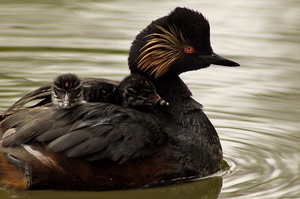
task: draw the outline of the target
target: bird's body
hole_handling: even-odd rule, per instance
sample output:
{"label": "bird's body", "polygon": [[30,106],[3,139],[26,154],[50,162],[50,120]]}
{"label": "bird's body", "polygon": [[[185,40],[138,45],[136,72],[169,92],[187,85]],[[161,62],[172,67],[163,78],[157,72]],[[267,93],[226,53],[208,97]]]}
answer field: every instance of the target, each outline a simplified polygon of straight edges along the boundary
{"label": "bird's body", "polygon": [[[214,53],[210,45],[209,24],[201,13],[185,8],[177,8],[167,16],[154,21],[141,32],[137,36],[132,45],[129,56],[129,67],[132,74],[144,76],[152,82],[158,94],[169,103],[169,106],[151,106],[151,110],[137,109],[130,107],[124,107],[112,103],[94,102],[89,102],[67,109],[56,109],[43,102],[48,98],[47,91],[42,89],[24,97],[17,107],[27,103],[29,99],[40,98],[42,102],[32,108],[22,109],[13,109],[12,115],[4,115],[0,130],[3,135],[0,157],[0,184],[6,187],[17,189],[58,189],[91,190],[121,189],[151,186],[176,179],[204,177],[220,170],[223,157],[220,141],[216,131],[202,109],[202,105],[191,98],[191,92],[178,75],[184,72],[204,68],[212,64],[231,66],[239,66],[234,62],[223,58]],[[87,84],[83,83],[83,88],[88,91]]]}

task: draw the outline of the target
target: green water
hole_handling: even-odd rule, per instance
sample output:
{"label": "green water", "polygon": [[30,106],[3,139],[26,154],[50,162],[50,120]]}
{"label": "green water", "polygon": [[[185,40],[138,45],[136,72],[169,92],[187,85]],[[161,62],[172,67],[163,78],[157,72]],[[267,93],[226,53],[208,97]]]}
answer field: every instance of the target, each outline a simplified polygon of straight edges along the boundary
{"label": "green water", "polygon": [[192,90],[195,99],[204,105],[204,109],[218,131],[224,151],[224,157],[230,166],[230,170],[207,179],[181,184],[156,188],[106,192],[29,191],[19,192],[8,190],[0,190],[0,198],[135,198],[284,198],[300,198],[300,63],[300,2],[295,0],[276,0],[270,1],[266,0],[200,1],[173,1],[169,0],[153,1],[111,1],[65,0],[55,1],[45,0],[7,1],[1,0],[0,5],[0,112],[8,107],[25,93],[53,80],[58,74],[72,72],[84,77],[101,77],[119,80],[128,74],[127,59],[128,50],[135,35],[151,21],[165,15],[177,6],[185,6],[200,11],[209,19],[211,26],[211,41],[215,52],[234,60],[242,65],[238,68],[232,68],[213,66],[207,69],[186,73],[181,76]]}

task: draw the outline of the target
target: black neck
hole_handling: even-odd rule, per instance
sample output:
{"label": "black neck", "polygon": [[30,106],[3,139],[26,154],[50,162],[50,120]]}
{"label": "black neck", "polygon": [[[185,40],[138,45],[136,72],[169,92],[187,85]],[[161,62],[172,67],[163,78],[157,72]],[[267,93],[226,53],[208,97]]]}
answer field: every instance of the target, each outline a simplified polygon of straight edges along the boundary
{"label": "black neck", "polygon": [[181,79],[178,75],[169,75],[171,76],[166,75],[165,76],[155,79],[150,80],[154,83],[154,84],[157,90],[157,93],[165,100],[169,102],[181,100],[185,98],[189,98],[192,94],[191,92],[186,85]]}

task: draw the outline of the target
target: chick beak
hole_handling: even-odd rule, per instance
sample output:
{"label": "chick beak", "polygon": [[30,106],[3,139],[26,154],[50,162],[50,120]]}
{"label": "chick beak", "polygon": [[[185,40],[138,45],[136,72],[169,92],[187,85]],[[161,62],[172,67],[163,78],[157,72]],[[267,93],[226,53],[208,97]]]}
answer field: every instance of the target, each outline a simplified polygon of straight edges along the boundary
{"label": "chick beak", "polygon": [[164,106],[168,106],[169,104],[168,102],[163,99],[157,94],[152,94],[154,95],[150,95],[148,99],[154,104],[156,104]]}
{"label": "chick beak", "polygon": [[70,98],[69,97],[67,93],[66,93],[62,101],[62,107],[67,108],[71,106]]}
{"label": "chick beak", "polygon": [[240,66],[239,64],[235,62],[228,59],[224,58],[221,56],[213,52],[211,55],[201,55],[200,58],[201,58],[207,62],[207,63],[211,64],[227,66],[231,67]]}

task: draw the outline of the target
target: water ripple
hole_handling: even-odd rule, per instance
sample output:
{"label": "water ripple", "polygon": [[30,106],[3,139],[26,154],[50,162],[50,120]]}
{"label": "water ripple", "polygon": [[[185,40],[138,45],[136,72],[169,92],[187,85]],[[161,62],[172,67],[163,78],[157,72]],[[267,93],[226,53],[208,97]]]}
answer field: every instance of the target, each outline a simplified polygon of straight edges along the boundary
{"label": "water ripple", "polygon": [[[275,128],[263,128],[256,123],[238,121],[229,123],[228,125],[237,127],[234,129],[230,127],[217,127],[220,134],[224,151],[224,157],[231,167],[232,173],[224,177],[224,183],[220,197],[221,198],[235,197],[264,198],[270,198],[282,196],[294,196],[300,194],[298,186],[290,186],[300,182],[299,172],[300,168],[299,148],[295,149],[295,141],[292,137],[288,140],[288,136],[277,134]],[[263,129],[267,131],[262,131]]]}

